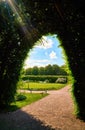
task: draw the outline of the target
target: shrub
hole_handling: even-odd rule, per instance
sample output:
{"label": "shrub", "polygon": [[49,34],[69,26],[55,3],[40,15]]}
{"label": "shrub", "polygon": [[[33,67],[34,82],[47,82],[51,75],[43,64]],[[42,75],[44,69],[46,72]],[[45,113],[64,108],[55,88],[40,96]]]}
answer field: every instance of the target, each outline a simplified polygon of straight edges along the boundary
{"label": "shrub", "polygon": [[21,101],[26,99],[26,96],[21,94],[17,95],[16,94],[15,100],[17,101]]}

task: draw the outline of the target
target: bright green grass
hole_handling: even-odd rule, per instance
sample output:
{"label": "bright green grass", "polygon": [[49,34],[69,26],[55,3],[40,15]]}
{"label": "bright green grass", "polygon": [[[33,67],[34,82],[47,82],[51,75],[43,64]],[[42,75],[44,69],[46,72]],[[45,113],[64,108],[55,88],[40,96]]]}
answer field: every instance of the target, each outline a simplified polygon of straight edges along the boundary
{"label": "bright green grass", "polygon": [[5,112],[10,111],[14,111],[23,107],[30,104],[43,98],[49,94],[46,93],[22,93],[20,94],[26,96],[26,99],[21,101],[17,101],[10,104],[11,105],[6,108],[4,108],[6,109],[2,111],[7,111]]}
{"label": "bright green grass", "polygon": [[57,90],[62,88],[66,86],[66,84],[50,83],[43,83],[29,82],[23,82],[17,87],[20,89],[26,89],[39,90]]}

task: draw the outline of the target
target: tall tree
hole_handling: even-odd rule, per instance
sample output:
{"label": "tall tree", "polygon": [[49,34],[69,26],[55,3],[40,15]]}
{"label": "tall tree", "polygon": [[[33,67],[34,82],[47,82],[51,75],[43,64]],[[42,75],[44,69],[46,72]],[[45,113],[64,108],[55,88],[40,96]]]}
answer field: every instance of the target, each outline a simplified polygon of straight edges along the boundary
{"label": "tall tree", "polygon": [[27,75],[31,75],[32,73],[32,68],[29,68],[25,70],[25,74]]}
{"label": "tall tree", "polygon": [[46,66],[45,69],[45,74],[48,75],[52,75],[52,66],[50,64]]}
{"label": "tall tree", "polygon": [[40,67],[39,70],[39,75],[45,75],[45,68],[44,67]]}
{"label": "tall tree", "polygon": [[32,69],[32,75],[38,75],[38,67],[36,66],[35,65]]}

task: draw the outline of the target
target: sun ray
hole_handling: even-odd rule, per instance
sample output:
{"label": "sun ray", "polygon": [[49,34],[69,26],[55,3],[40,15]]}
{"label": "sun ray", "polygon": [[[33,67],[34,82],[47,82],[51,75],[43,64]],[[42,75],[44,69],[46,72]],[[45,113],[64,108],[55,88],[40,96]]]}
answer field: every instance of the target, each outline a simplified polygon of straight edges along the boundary
{"label": "sun ray", "polygon": [[[38,32],[32,25],[30,21],[30,19],[31,18],[27,17],[28,16],[24,13],[23,8],[20,7],[18,3],[17,5],[17,1],[13,0],[0,0],[1,1],[6,2],[10,7],[13,13],[13,15],[17,16],[16,17],[16,20],[19,25],[20,26],[22,30],[25,35],[25,36],[29,41],[31,39],[32,40],[34,36],[36,37]],[[24,7],[23,3],[19,3],[22,4]]]}

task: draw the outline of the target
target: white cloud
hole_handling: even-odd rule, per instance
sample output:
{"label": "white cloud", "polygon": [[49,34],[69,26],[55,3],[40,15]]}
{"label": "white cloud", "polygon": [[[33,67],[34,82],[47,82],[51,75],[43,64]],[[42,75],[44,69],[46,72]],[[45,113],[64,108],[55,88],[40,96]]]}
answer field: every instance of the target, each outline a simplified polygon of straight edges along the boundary
{"label": "white cloud", "polygon": [[33,63],[35,61],[37,63],[44,63],[49,61],[46,59],[42,59],[44,60],[33,60]]}
{"label": "white cloud", "polygon": [[56,59],[57,57],[55,52],[53,50],[49,55],[51,59]]}
{"label": "white cloud", "polygon": [[47,65],[49,62],[49,60],[45,59],[41,60],[37,60],[27,59],[24,64],[24,67],[25,69],[29,67],[38,66],[38,67]]}
{"label": "white cloud", "polygon": [[43,36],[41,40],[39,45],[38,45],[35,47],[46,49],[52,48],[53,42],[52,40],[47,38],[46,36]]}

